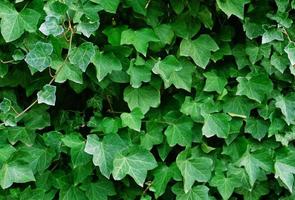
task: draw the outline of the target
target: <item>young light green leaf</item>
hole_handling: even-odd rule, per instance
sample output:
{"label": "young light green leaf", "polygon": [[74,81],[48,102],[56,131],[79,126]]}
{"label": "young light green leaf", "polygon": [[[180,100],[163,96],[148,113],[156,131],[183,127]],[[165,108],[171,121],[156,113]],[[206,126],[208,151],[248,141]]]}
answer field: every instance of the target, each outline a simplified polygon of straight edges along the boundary
{"label": "young light green leaf", "polygon": [[50,55],[51,55],[53,51],[53,47],[51,43],[37,42],[33,49],[26,55],[25,61],[33,68],[41,72],[51,65],[51,60]]}
{"label": "young light green leaf", "polygon": [[56,86],[53,86],[48,84],[46,85],[42,88],[42,90],[37,93],[37,99],[39,104],[44,103],[48,105],[54,106],[56,101]]}
{"label": "young light green leaf", "polygon": [[101,81],[109,74],[113,71],[118,71],[122,69],[122,65],[119,59],[112,53],[105,53],[99,52],[97,51],[92,59],[92,63],[95,65],[96,71],[96,75],[97,79],[99,82]]}
{"label": "young light green leaf", "polygon": [[111,0],[113,1],[105,0],[91,0],[91,1],[100,5],[106,12],[115,13],[116,13],[116,11],[120,2],[120,0]]}
{"label": "young light green leaf", "polygon": [[95,54],[95,49],[93,44],[89,42],[86,42],[75,48],[71,50],[69,57],[70,63],[74,65],[76,65],[83,71],[81,72],[85,72],[92,59]]}
{"label": "young light green leaf", "polygon": [[284,50],[287,54],[290,62],[292,66],[295,65],[295,45],[293,43],[289,43],[284,49]]}
{"label": "young light green leaf", "polygon": [[144,117],[144,116],[140,110],[139,108],[134,108],[131,113],[123,113],[120,115],[122,122],[122,126],[125,127],[129,127],[129,128],[139,132],[141,129],[141,119],[145,118]]}
{"label": "young light green leaf", "polygon": [[197,65],[204,69],[205,69],[209,62],[211,55],[212,50],[214,52],[218,50],[219,48],[218,46],[212,37],[206,34],[204,34],[199,36],[196,40],[190,41],[192,40],[182,40],[181,44],[180,45],[180,55],[183,56],[188,56],[192,58],[196,64]]}
{"label": "young light green leaf", "polygon": [[115,180],[119,180],[123,179],[126,175],[130,175],[138,185],[142,187],[147,175],[147,171],[153,169],[157,167],[157,163],[155,159],[152,154],[148,151],[144,149],[142,149],[138,146],[134,146],[134,147],[128,149],[123,151],[123,152],[116,155],[114,160],[113,163],[114,168],[112,173]]}
{"label": "young light green leaf", "polygon": [[145,29],[135,30],[129,29],[122,32],[121,36],[121,40],[120,44],[122,45],[123,44],[131,45],[132,44],[138,52],[145,56],[146,56],[149,42],[158,42],[160,41],[156,35],[155,34],[153,30],[148,28],[143,28]]}
{"label": "young light green leaf", "polygon": [[175,56],[172,55],[168,55],[164,60],[160,61],[157,62],[152,69],[155,74],[159,74],[163,80],[164,82],[165,88],[169,88],[172,84],[177,88],[181,88],[185,90],[190,91],[191,90],[192,80],[192,74],[195,69],[194,65],[190,62],[184,59],[182,59],[178,60]]}
{"label": "young light green leaf", "polygon": [[130,110],[132,110],[135,108],[139,108],[143,114],[144,114],[149,111],[149,110],[151,107],[155,108],[159,106],[160,102],[160,92],[156,89],[150,86],[143,86],[139,88],[137,88],[127,87],[124,91],[124,101],[126,101]]}

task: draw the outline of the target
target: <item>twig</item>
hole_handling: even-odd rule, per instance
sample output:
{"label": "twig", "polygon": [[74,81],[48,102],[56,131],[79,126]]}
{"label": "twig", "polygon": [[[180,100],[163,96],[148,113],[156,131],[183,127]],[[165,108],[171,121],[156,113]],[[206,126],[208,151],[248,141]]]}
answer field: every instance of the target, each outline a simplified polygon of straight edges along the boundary
{"label": "twig", "polygon": [[17,115],[16,114],[15,118],[19,118],[20,117],[24,114],[32,107],[38,102],[37,98],[33,103],[30,104],[27,108]]}
{"label": "twig", "polygon": [[15,60],[10,60],[6,61],[1,60],[0,59],[1,63],[6,64],[15,62],[13,61]]}
{"label": "twig", "polygon": [[289,42],[293,42],[288,33],[286,29],[285,29],[283,26],[282,31],[286,36],[289,41]]}
{"label": "twig", "polygon": [[150,0],[146,3],[145,8],[146,9],[147,9],[151,1],[152,0]]}

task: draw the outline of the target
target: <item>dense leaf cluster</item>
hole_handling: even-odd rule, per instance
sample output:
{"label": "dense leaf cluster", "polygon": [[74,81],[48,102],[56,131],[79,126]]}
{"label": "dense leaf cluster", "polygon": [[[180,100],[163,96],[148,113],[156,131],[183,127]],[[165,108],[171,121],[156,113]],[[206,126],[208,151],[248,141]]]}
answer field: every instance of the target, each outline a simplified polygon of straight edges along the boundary
{"label": "dense leaf cluster", "polygon": [[269,199],[294,200],[295,149],[293,142],[295,138],[295,34],[293,20],[295,16],[295,0],[289,0],[9,0],[0,0],[0,88],[0,199],[43,200],[59,199],[64,200],[97,200],[118,199],[131,200],[172,199],[183,200],[244,199],[248,200]]}

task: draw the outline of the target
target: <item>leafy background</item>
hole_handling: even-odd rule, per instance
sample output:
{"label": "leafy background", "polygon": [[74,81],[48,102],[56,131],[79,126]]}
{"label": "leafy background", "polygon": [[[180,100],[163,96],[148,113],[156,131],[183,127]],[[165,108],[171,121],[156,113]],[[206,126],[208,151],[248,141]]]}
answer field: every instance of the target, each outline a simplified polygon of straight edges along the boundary
{"label": "leafy background", "polygon": [[162,0],[18,0],[12,1],[0,0],[1,31],[0,70],[0,120],[0,199],[47,200],[52,199],[73,200],[140,199],[144,200],[157,199],[205,199],[278,199],[289,200],[294,199],[295,150],[293,143],[295,136],[295,97],[294,88],[295,63],[294,0]]}

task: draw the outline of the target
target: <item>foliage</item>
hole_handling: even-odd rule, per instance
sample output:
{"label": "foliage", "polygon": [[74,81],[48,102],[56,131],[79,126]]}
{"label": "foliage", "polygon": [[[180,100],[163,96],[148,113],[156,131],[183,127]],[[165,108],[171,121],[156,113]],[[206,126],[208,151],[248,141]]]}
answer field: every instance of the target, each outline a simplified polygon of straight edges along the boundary
{"label": "foliage", "polygon": [[248,200],[269,199],[294,200],[295,150],[294,146],[295,134],[295,28],[293,24],[295,0],[161,0],[0,0],[0,165],[0,199],[41,200],[76,200],[139,199],[143,200],[160,199],[195,200],[244,199]]}

